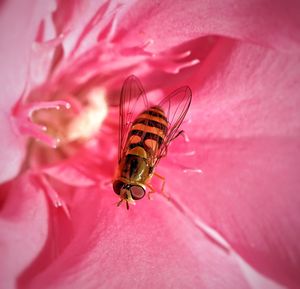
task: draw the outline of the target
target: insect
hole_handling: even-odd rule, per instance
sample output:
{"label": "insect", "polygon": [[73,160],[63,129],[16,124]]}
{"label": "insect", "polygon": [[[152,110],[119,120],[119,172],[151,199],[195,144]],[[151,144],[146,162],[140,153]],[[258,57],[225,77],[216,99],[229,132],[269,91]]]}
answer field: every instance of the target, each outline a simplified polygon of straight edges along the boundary
{"label": "insect", "polygon": [[118,166],[113,183],[114,192],[119,195],[120,199],[118,206],[125,200],[127,209],[129,209],[129,204],[135,204],[135,200],[141,200],[145,195],[147,186],[150,190],[148,196],[155,191],[149,182],[154,174],[163,180],[162,191],[165,183],[164,178],[155,173],[154,170],[161,158],[165,156],[170,142],[183,132],[179,130],[181,124],[185,117],[191,103],[192,95],[191,89],[187,86],[181,87],[166,97],[157,105],[150,106],[142,85],[138,78],[131,74],[125,81],[122,88],[120,100],[119,127],[119,139]]}

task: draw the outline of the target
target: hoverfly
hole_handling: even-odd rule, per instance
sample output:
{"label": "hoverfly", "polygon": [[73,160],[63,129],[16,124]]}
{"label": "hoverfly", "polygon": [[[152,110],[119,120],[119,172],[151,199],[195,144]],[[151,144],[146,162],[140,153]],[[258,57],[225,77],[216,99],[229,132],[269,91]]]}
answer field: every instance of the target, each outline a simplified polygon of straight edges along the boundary
{"label": "hoverfly", "polygon": [[[129,203],[135,204],[135,200],[141,200],[145,195],[147,187],[151,189],[149,194],[155,191],[150,183],[154,170],[160,159],[166,155],[169,143],[184,131],[179,130],[189,108],[192,97],[191,89],[187,86],[181,87],[166,97],[157,105],[150,106],[143,88],[138,78],[131,74],[125,81],[122,88],[120,100],[119,127],[119,139],[118,166],[113,183],[113,188],[115,193],[121,197],[118,206],[125,200],[127,209],[129,209]],[[159,177],[164,180],[164,178],[156,174]],[[136,111],[141,112],[136,115]],[[164,186],[163,182],[162,191]]]}

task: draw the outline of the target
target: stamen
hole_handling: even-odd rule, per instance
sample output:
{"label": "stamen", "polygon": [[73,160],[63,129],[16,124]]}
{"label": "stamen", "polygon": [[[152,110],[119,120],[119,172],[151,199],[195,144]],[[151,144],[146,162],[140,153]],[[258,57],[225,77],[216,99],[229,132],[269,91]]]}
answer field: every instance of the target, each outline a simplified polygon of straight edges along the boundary
{"label": "stamen", "polygon": [[43,133],[47,131],[47,127],[38,125],[30,122],[26,123],[23,123],[21,127],[20,126],[20,131],[25,134],[35,137],[37,140],[49,145],[49,146],[53,148],[57,148],[58,142],[59,144],[59,139],[54,138],[45,133]]}
{"label": "stamen", "polygon": [[166,65],[163,67],[164,71],[170,73],[174,74],[178,74],[182,69],[190,67],[195,65],[201,62],[199,61],[201,60],[195,59],[193,60],[181,63],[174,63]]}
{"label": "stamen", "polygon": [[196,168],[187,168],[182,170],[184,171],[182,172],[187,173],[191,173],[189,172],[201,174],[204,172],[200,169]]}
{"label": "stamen", "polygon": [[46,133],[48,130],[47,126],[43,125],[39,125],[33,122],[32,117],[34,112],[41,110],[50,109],[60,109],[62,106],[66,109],[70,109],[71,107],[70,103],[62,100],[58,100],[60,101],[39,102],[28,104],[23,104],[19,101],[13,109],[12,114],[16,127],[20,133],[31,136],[39,140],[53,148],[57,147],[60,141],[61,140],[51,136]]}
{"label": "stamen", "polygon": [[22,108],[23,112],[23,114],[26,113],[30,117],[32,116],[33,112],[44,109],[54,109],[52,108],[60,109],[61,105],[62,106],[67,109],[70,109],[71,107],[70,103],[66,101],[60,100],[58,101],[39,102],[38,102],[30,104],[31,105],[26,105]]}
{"label": "stamen", "polygon": [[178,60],[179,59],[182,59],[187,57],[191,55],[191,51],[189,50],[186,51],[181,53],[177,55]]}
{"label": "stamen", "polygon": [[184,138],[184,140],[187,144],[188,142],[189,144],[190,140],[187,134],[183,131],[180,133]]}
{"label": "stamen", "polygon": [[189,156],[193,156],[197,153],[194,151],[186,151],[188,152],[183,152],[182,153],[180,152],[175,153],[179,155]]}
{"label": "stamen", "polygon": [[132,57],[141,56],[150,56],[154,57],[155,55],[151,52],[145,50],[148,46],[154,43],[155,42],[151,39],[150,39],[145,42],[145,43],[140,46],[136,46],[124,48],[121,50],[121,54],[125,56],[134,56]]}
{"label": "stamen", "polygon": [[166,72],[174,74],[178,73],[184,68],[190,67],[200,63],[200,60],[196,58],[191,60],[183,60],[186,58],[190,56],[192,51],[188,50],[187,51],[181,52],[168,51],[167,53],[162,53],[154,56],[156,56],[155,62],[152,64]]}
{"label": "stamen", "polygon": [[62,43],[65,37],[65,34],[62,33],[52,39],[50,39],[46,41],[37,41],[32,44],[32,49],[35,50],[39,49],[41,47],[45,49],[46,48],[52,48],[56,47]]}
{"label": "stamen", "polygon": [[64,212],[69,219],[71,219],[70,213],[68,208],[64,201],[61,199],[59,195],[46,178],[46,177],[40,175],[39,178],[44,188],[47,195],[51,201],[53,205],[57,208],[62,208]]}

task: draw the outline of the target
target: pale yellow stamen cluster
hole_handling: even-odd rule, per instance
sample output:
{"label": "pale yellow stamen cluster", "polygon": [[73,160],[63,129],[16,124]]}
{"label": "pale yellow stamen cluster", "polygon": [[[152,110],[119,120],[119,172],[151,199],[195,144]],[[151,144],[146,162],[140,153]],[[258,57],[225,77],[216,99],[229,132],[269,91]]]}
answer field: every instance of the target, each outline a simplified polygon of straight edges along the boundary
{"label": "pale yellow stamen cluster", "polygon": [[87,103],[85,107],[81,111],[69,124],[67,128],[66,136],[66,140],[69,141],[82,140],[86,140],[90,138],[96,134],[99,130],[103,121],[107,115],[108,109],[107,104],[105,98],[105,91],[100,87],[92,89],[87,96]]}

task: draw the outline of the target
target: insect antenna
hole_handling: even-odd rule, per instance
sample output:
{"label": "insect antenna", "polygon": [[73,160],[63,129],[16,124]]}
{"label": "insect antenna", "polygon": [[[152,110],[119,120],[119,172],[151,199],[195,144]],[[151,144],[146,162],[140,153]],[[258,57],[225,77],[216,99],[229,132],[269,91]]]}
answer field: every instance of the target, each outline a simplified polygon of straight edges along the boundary
{"label": "insect antenna", "polygon": [[126,207],[128,211],[129,209],[129,204],[127,200],[126,201]]}

